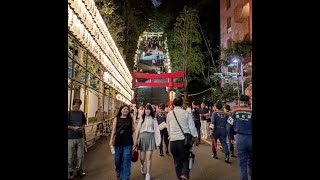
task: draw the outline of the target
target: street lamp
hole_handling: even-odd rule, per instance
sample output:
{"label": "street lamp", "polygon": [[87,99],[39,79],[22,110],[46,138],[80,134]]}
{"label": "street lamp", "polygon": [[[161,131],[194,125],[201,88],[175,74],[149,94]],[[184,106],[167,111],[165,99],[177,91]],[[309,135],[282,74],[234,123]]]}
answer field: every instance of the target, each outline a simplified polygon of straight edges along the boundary
{"label": "street lamp", "polygon": [[[239,89],[239,79],[237,74],[237,89],[238,95],[238,100],[240,98]],[[235,58],[232,62],[237,64],[237,72],[238,74],[239,69],[238,71],[238,60],[236,59]]]}
{"label": "street lamp", "polygon": [[241,82],[242,94],[244,94],[244,88],[243,73],[243,65],[241,60],[242,59],[238,57],[234,57],[233,60],[234,63],[237,63],[237,73],[238,71],[238,63],[240,60],[240,68]]}

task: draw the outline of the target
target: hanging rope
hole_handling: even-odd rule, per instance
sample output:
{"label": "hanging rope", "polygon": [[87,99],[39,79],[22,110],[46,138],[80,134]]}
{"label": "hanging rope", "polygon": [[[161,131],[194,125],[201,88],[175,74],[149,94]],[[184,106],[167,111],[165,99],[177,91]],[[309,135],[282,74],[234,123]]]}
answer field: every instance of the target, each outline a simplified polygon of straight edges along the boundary
{"label": "hanging rope", "polygon": [[[209,90],[217,90],[214,88],[210,88],[208,89],[198,93],[193,94],[189,94],[188,97],[191,96],[193,96],[201,94]],[[183,95],[185,94],[179,93],[177,94],[182,95]]]}

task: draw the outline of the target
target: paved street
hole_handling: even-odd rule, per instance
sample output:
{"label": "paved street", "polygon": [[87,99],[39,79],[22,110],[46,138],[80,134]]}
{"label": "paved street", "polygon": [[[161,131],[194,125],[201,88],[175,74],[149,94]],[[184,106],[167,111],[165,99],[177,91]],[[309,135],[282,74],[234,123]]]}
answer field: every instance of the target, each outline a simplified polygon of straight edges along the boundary
{"label": "paved street", "polygon": [[[193,150],[196,155],[196,160],[190,175],[190,180],[195,180],[199,179],[206,180],[212,179],[217,180],[239,180],[240,178],[239,163],[238,158],[234,158],[230,157],[231,164],[224,163],[224,155],[220,150],[218,153],[219,158],[218,160],[211,158],[211,146],[203,141],[198,147],[194,147]],[[116,180],[114,168],[114,157],[111,153],[108,143],[110,141],[103,139],[97,141],[97,143],[91,147],[85,155],[85,168],[88,176],[81,178],[76,179],[89,180]],[[151,172],[151,180],[176,180],[174,165],[172,156],[159,157],[159,150],[155,150],[153,156],[153,162]],[[132,163],[131,172],[131,180],[143,180],[144,178],[140,171],[140,162],[135,162],[137,163]]]}

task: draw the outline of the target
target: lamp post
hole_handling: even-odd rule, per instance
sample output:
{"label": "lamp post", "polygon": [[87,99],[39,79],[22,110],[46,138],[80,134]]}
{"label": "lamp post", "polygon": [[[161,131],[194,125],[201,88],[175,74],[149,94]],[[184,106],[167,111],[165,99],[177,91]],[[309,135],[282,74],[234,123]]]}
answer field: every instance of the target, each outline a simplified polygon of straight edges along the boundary
{"label": "lamp post", "polygon": [[[237,74],[237,87],[238,97],[239,98],[240,97],[239,90],[239,79]],[[238,73],[239,70],[238,69],[239,65],[238,67],[238,62],[236,59],[232,61],[237,64],[237,73]]]}
{"label": "lamp post", "polygon": [[[243,73],[243,65],[241,59],[240,62],[240,68],[241,82],[242,94],[244,94],[244,88]],[[239,66],[238,65],[239,61],[238,58],[234,58],[233,62],[236,63],[237,63],[237,73],[239,71],[238,68]],[[239,93],[239,89],[238,91],[238,95],[240,98]]]}

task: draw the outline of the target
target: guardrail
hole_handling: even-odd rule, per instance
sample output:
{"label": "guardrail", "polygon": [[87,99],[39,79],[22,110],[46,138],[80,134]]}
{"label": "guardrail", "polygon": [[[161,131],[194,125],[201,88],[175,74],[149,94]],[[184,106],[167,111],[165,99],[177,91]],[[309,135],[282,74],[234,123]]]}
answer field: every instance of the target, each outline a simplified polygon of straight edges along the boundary
{"label": "guardrail", "polygon": [[[111,133],[112,129],[112,125],[113,119],[116,117],[112,117],[103,121],[97,122],[87,125],[85,125],[85,152],[89,151],[87,149],[94,145],[96,140],[102,138],[100,137],[104,136],[107,138]],[[91,130],[90,128],[91,126]],[[92,143],[89,143],[90,142]]]}

